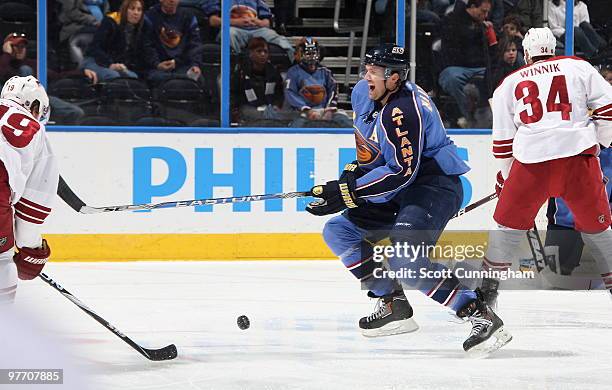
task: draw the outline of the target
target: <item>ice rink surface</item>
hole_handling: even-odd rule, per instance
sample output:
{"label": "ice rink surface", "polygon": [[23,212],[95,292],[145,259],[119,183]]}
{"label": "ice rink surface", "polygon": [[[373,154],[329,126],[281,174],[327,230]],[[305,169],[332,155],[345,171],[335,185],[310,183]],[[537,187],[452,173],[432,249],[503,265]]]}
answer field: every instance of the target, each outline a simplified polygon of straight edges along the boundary
{"label": "ice rink surface", "polygon": [[[58,337],[84,372],[91,389],[386,389],[612,389],[612,301],[606,292],[523,291],[501,292],[498,313],[514,337],[513,341],[487,359],[469,359],[460,346],[471,330],[469,324],[456,324],[448,312],[415,291],[407,291],[421,329],[416,333],[373,339],[362,338],[357,327],[357,319],[372,312],[375,304],[338,261],[235,261],[221,262],[49,263],[45,271],[83,302],[134,340],[149,348],[159,348],[171,343],[177,344],[179,355],[175,361],[149,362],[39,279],[21,283],[16,303],[35,313],[50,337]],[[249,330],[240,330],[236,324],[236,317],[246,314],[252,323]]]}

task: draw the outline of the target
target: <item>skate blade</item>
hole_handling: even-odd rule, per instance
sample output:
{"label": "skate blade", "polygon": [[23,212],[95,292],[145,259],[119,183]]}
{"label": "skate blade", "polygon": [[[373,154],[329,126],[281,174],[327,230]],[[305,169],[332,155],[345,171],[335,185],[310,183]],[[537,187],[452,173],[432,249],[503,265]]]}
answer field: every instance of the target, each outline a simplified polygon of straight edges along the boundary
{"label": "skate blade", "polygon": [[408,319],[396,321],[387,324],[379,328],[375,329],[362,329],[362,335],[366,337],[376,337],[396,335],[398,334],[415,332],[420,328],[413,318],[408,318]]}
{"label": "skate blade", "polygon": [[[467,353],[470,358],[484,358],[501,348],[512,340],[513,336],[502,326],[488,339],[482,343],[471,348]],[[495,341],[491,340],[495,338]]]}

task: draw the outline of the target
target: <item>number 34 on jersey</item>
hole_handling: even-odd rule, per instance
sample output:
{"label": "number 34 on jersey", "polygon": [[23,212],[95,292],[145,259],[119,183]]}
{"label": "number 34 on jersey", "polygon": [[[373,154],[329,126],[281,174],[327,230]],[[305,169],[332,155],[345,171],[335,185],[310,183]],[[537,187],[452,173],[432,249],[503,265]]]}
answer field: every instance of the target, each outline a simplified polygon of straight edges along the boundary
{"label": "number 34 on jersey", "polygon": [[608,146],[612,140],[612,120],[601,120],[601,115],[590,116],[590,110],[597,112],[608,110],[612,102],[612,86],[587,62],[575,57],[553,57],[522,68],[506,77],[494,92],[492,101],[494,154],[497,158],[515,158],[524,163],[533,163],[575,155],[599,143]]}

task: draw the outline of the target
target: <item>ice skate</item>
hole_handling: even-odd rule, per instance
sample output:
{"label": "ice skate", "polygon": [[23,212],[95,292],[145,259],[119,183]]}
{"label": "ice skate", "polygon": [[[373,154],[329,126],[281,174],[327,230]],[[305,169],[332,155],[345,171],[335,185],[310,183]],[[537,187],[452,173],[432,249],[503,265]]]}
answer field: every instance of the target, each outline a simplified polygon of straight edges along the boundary
{"label": "ice skate", "polygon": [[504,323],[486,303],[481,292],[477,289],[477,298],[458,311],[457,316],[470,321],[472,325],[471,333],[463,344],[463,348],[471,357],[484,357],[502,347],[512,340],[512,335],[504,329]]}
{"label": "ice skate", "polygon": [[380,297],[378,301],[374,312],[367,317],[360,318],[359,325],[365,337],[373,337],[386,336],[414,332],[419,328],[413,318],[413,310],[402,290],[390,294]]}

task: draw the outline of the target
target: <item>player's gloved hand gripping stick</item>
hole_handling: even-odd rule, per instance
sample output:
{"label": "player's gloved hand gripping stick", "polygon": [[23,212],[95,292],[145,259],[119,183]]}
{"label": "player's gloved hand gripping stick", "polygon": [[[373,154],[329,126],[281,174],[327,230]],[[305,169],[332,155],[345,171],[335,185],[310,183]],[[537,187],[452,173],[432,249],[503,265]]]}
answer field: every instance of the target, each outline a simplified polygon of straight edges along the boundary
{"label": "player's gloved hand gripping stick", "polygon": [[306,211],[317,216],[322,216],[336,213],[348,208],[355,208],[366,203],[355,195],[357,169],[359,169],[358,164],[352,163],[346,165],[339,179],[338,180],[330,181],[323,185],[317,185],[311,189],[312,195],[319,198],[317,201],[312,202],[307,206]]}

